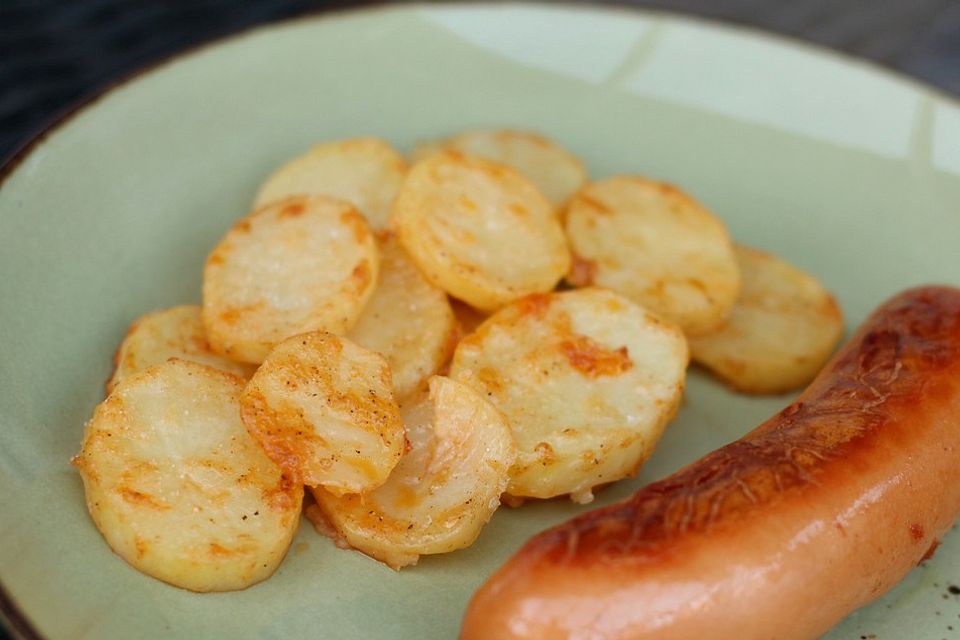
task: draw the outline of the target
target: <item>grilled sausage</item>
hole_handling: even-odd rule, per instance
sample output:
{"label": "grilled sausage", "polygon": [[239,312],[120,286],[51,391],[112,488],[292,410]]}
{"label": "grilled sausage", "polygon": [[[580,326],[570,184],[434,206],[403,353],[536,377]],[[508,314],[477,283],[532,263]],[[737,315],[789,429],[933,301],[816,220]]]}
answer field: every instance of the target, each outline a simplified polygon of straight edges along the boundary
{"label": "grilled sausage", "polygon": [[906,291],[879,307],[796,402],[737,441],[644,488],[625,501],[589,512],[534,537],[473,596],[462,625],[462,639],[715,639],[816,638],[856,609],[881,596],[931,553],[960,510],[960,289],[928,287]]}

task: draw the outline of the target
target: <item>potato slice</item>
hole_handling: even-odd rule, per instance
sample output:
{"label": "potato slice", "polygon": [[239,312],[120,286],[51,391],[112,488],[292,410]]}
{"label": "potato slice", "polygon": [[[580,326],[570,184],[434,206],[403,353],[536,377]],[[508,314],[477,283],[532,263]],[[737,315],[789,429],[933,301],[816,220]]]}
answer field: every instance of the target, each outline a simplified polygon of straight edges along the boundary
{"label": "potato slice", "polygon": [[429,381],[429,399],[422,397],[402,409],[411,449],[401,460],[384,485],[367,494],[336,496],[322,489],[313,490],[318,510],[308,509],[308,517],[315,522],[320,530],[396,569],[416,563],[420,555],[443,553],[467,547],[472,544],[499,504],[499,497],[507,485],[510,467],[516,452],[508,424],[502,414],[470,388],[447,378],[436,376]]}
{"label": "potato slice", "polygon": [[510,167],[448,151],[436,154],[411,169],[394,204],[392,220],[401,243],[428,280],[454,296],[482,310],[491,310],[529,293],[547,291],[553,288],[569,267],[569,254],[562,230],[549,204],[533,185]]}
{"label": "potato slice", "polygon": [[445,363],[452,353],[456,331],[456,321],[446,294],[428,282],[408,257],[394,237],[387,235],[380,241],[381,266],[379,283],[358,321],[346,336],[362,347],[379,353],[385,357],[390,366],[396,397],[401,400],[411,394],[422,383]]}
{"label": "potato slice", "polygon": [[235,225],[208,257],[204,273],[202,318],[209,342],[214,351],[237,361],[260,363],[276,344],[289,336],[312,330],[322,330],[342,334],[355,324],[374,289],[379,270],[379,255],[375,240],[366,223],[350,204],[324,196],[300,196],[272,204],[256,211]]}
{"label": "potato slice", "polygon": [[451,306],[457,322],[460,338],[475,331],[489,316],[458,300],[451,300]]}
{"label": "potato slice", "polygon": [[388,225],[390,207],[400,187],[407,169],[404,157],[385,141],[375,138],[357,138],[316,145],[307,153],[288,162],[270,176],[260,189],[255,199],[254,208],[295,195],[328,195],[350,202],[364,215],[373,229],[385,229]]}
{"label": "potato slice", "polygon": [[735,251],[742,278],[742,286],[739,297],[727,322],[717,331],[690,339],[692,358],[707,367],[737,390],[749,393],[779,393],[805,385],[812,380],[826,362],[843,334],[843,315],[835,299],[815,278],[771,254],[747,247],[737,246]]}
{"label": "potato slice", "polygon": [[108,394],[121,380],[150,366],[175,358],[201,363],[248,379],[256,368],[248,364],[238,363],[213,352],[207,341],[201,319],[201,307],[197,305],[184,305],[147,314],[137,319],[130,327],[114,357],[115,365],[114,373],[106,385]]}
{"label": "potato slice", "polygon": [[579,286],[595,284],[623,294],[666,319],[676,323],[689,335],[705,333],[721,325],[731,310],[739,289],[739,276],[728,233],[722,221],[675,187],[638,177],[618,176],[590,184],[572,199],[566,211],[565,224],[574,258],[568,281]]}
{"label": "potato slice", "polygon": [[405,445],[404,431],[398,407],[394,400],[389,366],[381,355],[364,349],[345,339],[323,332],[311,332],[292,337],[278,344],[248,383],[241,400],[241,417],[249,432],[271,458],[294,478],[310,486],[323,486],[335,493],[367,491],[383,484],[401,456]]}
{"label": "potato slice", "polygon": [[297,528],[304,489],[281,473],[246,432],[239,418],[239,397],[243,387],[242,379],[201,364],[174,359],[124,378],[97,408],[85,431],[82,450],[73,460],[83,479],[89,512],[111,548],[136,569],[176,586],[200,592],[242,589],[271,575],[283,559]]}
{"label": "potato slice", "polygon": [[411,152],[411,159],[415,161],[424,159],[442,149],[451,149],[504,164],[514,168],[534,183],[555,207],[561,206],[586,183],[588,175],[581,161],[550,139],[537,133],[505,129],[501,130],[481,130],[467,131],[440,141],[420,144]]}
{"label": "potato slice", "polygon": [[687,343],[680,329],[656,317],[622,296],[600,288],[530,296],[495,313],[474,333],[462,340],[455,351],[450,376],[473,386],[508,417],[520,453],[513,471],[508,491],[512,496],[546,498],[569,493],[574,501],[590,502],[593,487],[632,475],[651,454],[667,422],[674,416],[683,392],[688,355]]}
{"label": "potato slice", "polygon": [[415,164],[427,159],[440,152],[452,149],[446,144],[449,139],[439,139],[417,142],[407,155],[407,159],[411,164]]}

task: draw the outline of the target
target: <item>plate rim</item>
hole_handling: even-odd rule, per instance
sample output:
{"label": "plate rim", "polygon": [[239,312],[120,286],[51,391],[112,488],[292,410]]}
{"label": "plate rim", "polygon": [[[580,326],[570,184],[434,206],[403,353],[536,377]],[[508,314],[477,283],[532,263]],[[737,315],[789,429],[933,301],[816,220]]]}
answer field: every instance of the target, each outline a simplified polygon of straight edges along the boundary
{"label": "plate rim", "polygon": [[437,6],[473,7],[491,9],[531,8],[606,14],[624,14],[629,17],[642,17],[688,24],[727,32],[740,37],[759,39],[818,58],[827,58],[877,74],[960,110],[960,97],[936,85],[868,58],[789,34],[770,31],[719,17],[710,17],[682,11],[626,5],[610,0],[592,3],[587,0],[561,0],[549,3],[532,0],[457,0],[423,1],[398,4],[385,0],[358,7],[338,7],[309,10],[301,14],[269,22],[250,25],[233,32],[207,39],[161,57],[94,88],[55,112],[30,135],[17,143],[5,156],[0,157],[0,190],[16,171],[41,144],[85,111],[92,108],[105,97],[170,65],[215,47],[272,30],[279,30],[310,21],[328,21],[373,13],[418,11]]}
{"label": "plate rim", "polygon": [[[614,0],[601,0],[600,4],[585,0],[562,0],[548,3],[531,0],[459,0],[423,1],[397,4],[388,0],[378,1],[358,7],[319,8],[277,20],[249,25],[229,33],[205,39],[122,74],[90,90],[53,113],[34,132],[18,142],[0,161],[0,193],[8,181],[41,145],[82,114],[96,107],[104,98],[171,65],[193,57],[213,48],[246,38],[294,27],[306,22],[328,22],[370,14],[416,12],[444,6],[493,10],[531,9],[621,15],[630,18],[643,18],[689,25],[725,32],[741,38],[756,39],[784,47],[818,59],[831,59],[844,65],[859,68],[909,87],[926,97],[960,110],[960,97],[926,81],[862,56],[789,34],[771,31],[720,17],[710,17],[682,11],[620,4]],[[0,631],[6,631],[14,638],[25,640],[42,640],[46,639],[18,604],[2,578],[0,578]]]}

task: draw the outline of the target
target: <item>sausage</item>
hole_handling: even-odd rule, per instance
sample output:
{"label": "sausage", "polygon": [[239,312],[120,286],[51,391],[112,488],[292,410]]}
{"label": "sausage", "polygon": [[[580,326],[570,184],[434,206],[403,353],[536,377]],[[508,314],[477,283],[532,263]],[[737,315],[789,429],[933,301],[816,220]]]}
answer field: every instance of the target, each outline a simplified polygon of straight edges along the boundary
{"label": "sausage", "polygon": [[462,625],[462,639],[722,639],[817,638],[855,609],[881,596],[931,553],[960,510],[960,288],[927,287],[905,291],[879,308],[796,401],[739,440],[642,489],[623,502],[590,511],[534,537],[482,586],[471,600]]}

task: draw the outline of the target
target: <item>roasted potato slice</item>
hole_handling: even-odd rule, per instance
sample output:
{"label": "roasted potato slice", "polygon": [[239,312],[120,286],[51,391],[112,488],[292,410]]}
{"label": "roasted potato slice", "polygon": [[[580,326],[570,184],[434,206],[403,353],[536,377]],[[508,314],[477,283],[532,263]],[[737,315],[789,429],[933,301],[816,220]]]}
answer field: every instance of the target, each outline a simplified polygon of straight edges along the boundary
{"label": "roasted potato slice", "polygon": [[623,296],[601,289],[593,288],[557,293],[533,295],[509,305],[490,317],[477,331],[462,340],[455,351],[450,376],[475,388],[507,416],[520,453],[507,490],[512,496],[546,498],[568,493],[578,503],[592,500],[592,488],[631,475],[650,456],[667,422],[675,415],[684,387],[689,348],[679,328],[649,313]]}
{"label": "roasted potato slice", "polygon": [[349,203],[324,196],[299,196],[268,205],[254,212],[233,227],[208,257],[204,273],[202,317],[208,340],[214,351],[237,361],[260,363],[276,344],[289,336],[313,330],[322,330],[343,334],[355,324],[374,289],[379,270],[379,255],[374,236],[360,214]]}
{"label": "roasted potato slice", "polygon": [[350,202],[364,215],[373,229],[385,229],[388,224],[390,207],[408,168],[404,157],[385,141],[375,138],[357,138],[316,145],[307,153],[288,162],[270,176],[257,193],[254,208],[295,195],[328,195]]}
{"label": "roasted potato slice", "polygon": [[561,206],[586,183],[588,176],[582,162],[551,139],[536,133],[523,131],[502,129],[498,130],[481,130],[467,131],[443,140],[419,144],[411,153],[411,159],[415,161],[424,159],[442,149],[451,149],[497,162],[513,167],[534,183],[555,207]]}
{"label": "roasted potato slice", "polygon": [[508,424],[501,413],[469,387],[446,378],[435,376],[429,381],[429,399],[422,397],[402,408],[410,447],[384,485],[366,494],[336,496],[322,489],[312,490],[319,510],[308,509],[308,515],[323,533],[332,533],[339,541],[387,564],[395,569],[416,563],[420,555],[443,553],[466,547],[472,544],[499,504],[499,497],[507,485],[510,467],[515,457],[515,448]]}
{"label": "roasted potato slice", "polygon": [[150,313],[138,318],[130,327],[115,355],[115,367],[113,375],[106,385],[108,393],[123,379],[150,366],[164,362],[170,358],[176,358],[204,364],[248,379],[253,374],[255,366],[236,362],[212,352],[206,338],[201,318],[201,307],[197,305],[184,305]]}
{"label": "roasted potato slice", "polygon": [[568,281],[576,286],[597,285],[622,293],[660,316],[677,324],[689,335],[703,334],[720,326],[731,310],[739,290],[739,275],[729,235],[722,221],[690,197],[671,185],[631,176],[618,176],[589,184],[570,201],[565,213],[566,229],[574,257]]}
{"label": "roasted potato slice", "polygon": [[461,337],[469,334],[473,332],[487,319],[488,315],[481,312],[458,300],[451,300],[451,306],[458,325],[459,334]]}
{"label": "roasted potato slice", "polygon": [[740,295],[727,322],[713,333],[691,338],[690,345],[693,359],[711,370],[735,389],[749,393],[781,393],[804,385],[812,380],[826,362],[843,334],[843,315],[835,299],[815,278],[770,253],[738,245],[735,251],[742,279]]}
{"label": "roasted potato slice", "polygon": [[310,486],[324,486],[333,493],[364,492],[383,484],[401,456],[405,445],[404,431],[398,407],[394,399],[389,366],[382,356],[329,333],[313,332],[294,336],[278,344],[251,379],[243,393],[241,401],[241,417],[249,432],[271,458],[294,478]]}
{"label": "roasted potato slice", "polygon": [[90,515],[112,549],[136,569],[176,586],[200,592],[241,589],[269,577],[280,564],[297,529],[304,488],[284,475],[247,434],[239,418],[239,397],[244,385],[242,379],[201,364],[173,359],[124,378],[97,408],[85,431],[82,450],[73,460],[83,478]]}
{"label": "roasted potato slice", "polygon": [[482,310],[492,310],[525,294],[551,290],[567,270],[570,258],[561,227],[549,204],[533,184],[509,167],[445,150],[412,167],[394,203],[392,221],[401,243],[428,280],[454,296]]}
{"label": "roasted potato slice", "polygon": [[456,331],[456,321],[446,294],[428,282],[408,257],[394,237],[385,234],[379,244],[381,258],[380,281],[357,323],[346,336],[362,347],[379,353],[385,357],[391,368],[394,388],[398,400],[405,398],[445,363],[452,353]]}

